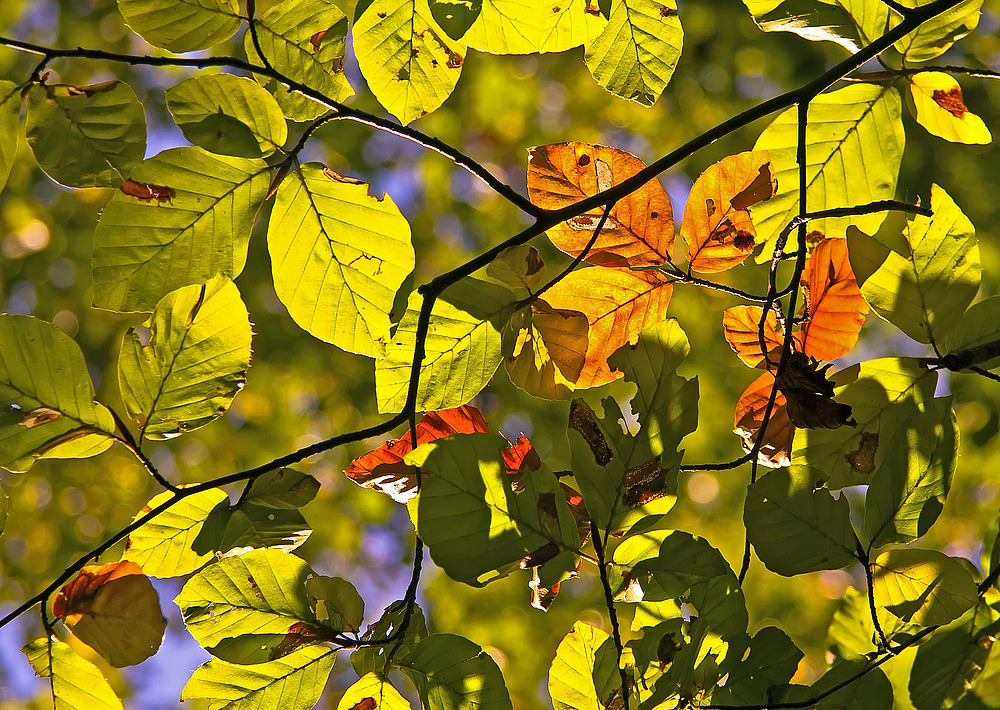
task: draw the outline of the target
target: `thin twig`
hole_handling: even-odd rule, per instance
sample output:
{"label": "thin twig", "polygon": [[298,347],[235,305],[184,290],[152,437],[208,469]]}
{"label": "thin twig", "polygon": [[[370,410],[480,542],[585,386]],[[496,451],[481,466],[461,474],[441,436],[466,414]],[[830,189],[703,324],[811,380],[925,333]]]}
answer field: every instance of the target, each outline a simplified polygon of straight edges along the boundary
{"label": "thin twig", "polygon": [[622,667],[621,660],[624,651],[620,633],[619,623],[614,605],[613,593],[608,578],[604,553],[604,547],[597,524],[591,519],[591,535],[599,564],[599,571],[612,631],[612,637],[617,653],[618,667],[621,683],[623,710],[629,710],[629,701],[630,691],[627,670]]}
{"label": "thin twig", "polygon": [[255,6],[255,0],[246,0],[247,6],[247,15],[248,29],[254,49],[262,64],[267,68],[273,71],[273,66],[265,55],[261,47],[257,31],[257,24],[255,18],[256,13]]}
{"label": "thin twig", "polygon": [[122,417],[112,407],[106,407],[111,413],[120,435],[114,438],[124,445],[140,462],[147,471],[156,481],[160,485],[167,490],[176,493],[179,489],[162,475],[153,463],[143,452]]}

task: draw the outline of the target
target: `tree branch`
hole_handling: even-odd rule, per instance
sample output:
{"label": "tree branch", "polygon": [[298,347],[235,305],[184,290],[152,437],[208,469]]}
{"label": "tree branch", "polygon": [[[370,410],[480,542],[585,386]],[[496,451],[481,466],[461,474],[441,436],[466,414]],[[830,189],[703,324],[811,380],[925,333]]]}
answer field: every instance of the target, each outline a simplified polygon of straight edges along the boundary
{"label": "tree branch", "polygon": [[604,552],[604,547],[597,524],[591,519],[591,535],[598,561],[599,571],[612,631],[612,637],[617,653],[618,667],[621,683],[623,710],[629,710],[630,691],[627,670],[621,666],[621,659],[624,651],[620,633],[619,623],[614,605],[613,595],[607,573]]}

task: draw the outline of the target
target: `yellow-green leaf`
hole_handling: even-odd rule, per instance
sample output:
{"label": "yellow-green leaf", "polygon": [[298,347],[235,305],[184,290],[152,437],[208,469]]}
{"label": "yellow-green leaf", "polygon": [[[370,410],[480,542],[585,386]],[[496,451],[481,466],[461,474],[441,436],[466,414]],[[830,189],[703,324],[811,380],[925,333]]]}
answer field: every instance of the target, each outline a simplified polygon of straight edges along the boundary
{"label": "yellow-green leaf", "polygon": [[53,710],[122,710],[122,704],[98,668],[78,655],[70,646],[54,637],[40,638],[24,646],[21,651],[27,658],[38,677],[49,679]]}
{"label": "yellow-green leaf", "polygon": [[411,710],[410,704],[393,686],[389,681],[382,678],[374,672],[369,672],[347,689],[337,705],[337,710],[391,710]]}
{"label": "yellow-green leaf", "polygon": [[472,48],[495,54],[526,54],[564,51],[588,42],[602,30],[605,24],[597,7],[597,0],[580,0],[576,2],[564,2],[560,0],[482,0],[481,12],[462,38],[463,43]]}
{"label": "yellow-green leaf", "polygon": [[211,47],[226,40],[236,32],[241,22],[238,0],[175,0],[169,3],[158,0],[118,0],[118,7],[127,24],[151,44],[176,52],[188,52]]}
{"label": "yellow-green leaf", "polygon": [[992,134],[980,117],[968,111],[964,103],[960,86],[953,77],[942,72],[921,72],[910,77],[910,95],[915,113],[916,120],[931,134],[952,142],[971,144],[989,144],[992,140]]}
{"label": "yellow-green leaf", "polygon": [[977,587],[966,563],[933,550],[906,548],[891,550],[879,556],[873,565],[873,584],[875,603],[902,620],[925,626],[946,624],[958,618],[975,605],[978,599]]}

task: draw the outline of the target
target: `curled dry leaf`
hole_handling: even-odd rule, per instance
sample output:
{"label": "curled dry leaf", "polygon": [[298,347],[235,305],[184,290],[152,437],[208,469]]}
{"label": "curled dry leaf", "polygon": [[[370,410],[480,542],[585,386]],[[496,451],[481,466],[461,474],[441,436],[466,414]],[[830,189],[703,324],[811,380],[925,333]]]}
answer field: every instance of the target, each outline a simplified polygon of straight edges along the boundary
{"label": "curled dry leaf", "polygon": [[[762,308],[754,306],[737,306],[725,310],[723,317],[723,325],[725,337],[731,348],[748,367],[765,368],[765,359],[761,351],[759,332],[759,325],[763,312]],[[764,336],[768,351],[768,358],[773,366],[778,363],[783,342],[783,335],[778,326],[776,315],[770,311],[764,324]]]}
{"label": "curled dry leaf", "polygon": [[[757,435],[763,421],[765,409],[774,383],[774,376],[769,372],[765,372],[749,385],[739,399],[736,406],[734,432],[740,436],[743,449],[748,453],[752,451]],[[786,466],[790,464],[790,455],[795,429],[787,414],[785,397],[778,391],[758,456],[758,461],[762,464],[772,467]]]}
{"label": "curled dry leaf", "polygon": [[800,352],[791,353],[785,368],[777,377],[778,389],[787,401],[786,410],[790,421],[796,426],[802,428],[817,429],[821,428],[834,429],[844,426],[856,426],[856,422],[852,417],[852,410],[850,406],[835,401],[833,384],[826,378],[826,371],[832,366],[828,364],[820,368],[819,362]]}
{"label": "curled dry leaf", "polygon": [[818,242],[810,256],[802,276],[802,285],[805,295],[805,315],[799,338],[802,351],[809,356],[826,362],[846,355],[855,345],[869,309],[869,305],[862,295],[848,258],[847,239],[825,239]]}
{"label": "curled dry leaf", "polygon": [[688,245],[690,268],[700,272],[719,272],[743,262],[752,252],[756,244],[757,233],[751,218],[750,207],[773,196],[777,186],[768,151],[751,151],[727,157],[705,170],[692,187],[684,213],[680,233]]}
{"label": "curled dry leaf", "polygon": [[74,579],[62,587],[53,602],[53,611],[80,640],[90,646],[113,666],[120,667],[141,663],[156,652],[162,640],[166,624],[159,605],[158,595],[137,563],[126,561],[104,565],[84,567]]}
{"label": "curled dry leaf", "polygon": [[[417,494],[417,468],[404,463],[403,457],[414,449],[409,431],[408,432],[400,439],[388,441],[380,447],[352,461],[344,473],[357,484],[381,491],[397,502],[405,503]],[[417,424],[417,445],[458,433],[488,432],[489,428],[478,409],[470,405],[464,405],[453,409],[428,412]]]}
{"label": "curled dry leaf", "polygon": [[[531,203],[548,210],[558,210],[617,185],[646,167],[644,163],[632,154],[614,148],[570,142],[536,147],[529,150],[527,185]],[[592,264],[609,267],[634,267],[664,264],[671,260],[674,238],[673,215],[670,201],[658,180],[654,178],[616,203],[586,258]],[[603,213],[603,208],[597,208],[559,224],[547,232],[554,246],[575,257],[580,254],[591,239]]]}

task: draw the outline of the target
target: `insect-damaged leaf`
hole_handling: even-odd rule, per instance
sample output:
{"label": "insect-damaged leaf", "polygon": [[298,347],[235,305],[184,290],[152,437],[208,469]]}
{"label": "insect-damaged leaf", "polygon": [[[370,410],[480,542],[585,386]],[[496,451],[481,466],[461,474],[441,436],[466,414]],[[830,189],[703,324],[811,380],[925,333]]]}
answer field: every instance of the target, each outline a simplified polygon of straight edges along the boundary
{"label": "insect-damaged leaf", "polygon": [[53,710],[122,710],[122,704],[98,668],[80,656],[67,644],[53,637],[37,639],[21,648],[38,677],[50,679]]}
{"label": "insect-damaged leaf", "polygon": [[[527,183],[530,198],[534,204],[545,209],[554,210],[569,206],[584,198],[613,187],[646,167],[642,161],[629,153],[613,148],[571,142],[530,148]],[[616,203],[586,258],[589,263],[611,267],[632,267],[664,264],[671,260],[674,239],[673,216],[669,199],[658,180],[654,178]],[[578,256],[590,241],[603,213],[603,207],[599,207],[553,227],[547,233],[555,246],[572,256]]]}
{"label": "insect-damaged leaf", "polygon": [[459,41],[479,15],[482,9],[482,0],[430,0],[429,4],[432,16],[451,38]]}
{"label": "insect-damaged leaf", "polygon": [[684,213],[680,233],[688,244],[690,268],[702,272],[719,272],[741,263],[747,258],[757,244],[757,233],[749,208],[772,198],[777,187],[769,154],[765,149],[727,157],[705,170],[692,186]]}
{"label": "insect-damaged leaf", "polygon": [[609,21],[601,34],[587,43],[585,58],[589,69],[597,82],[613,94],[649,107],[658,99],[671,77],[681,53],[683,41],[683,32],[675,3],[671,0],[617,0],[612,3]]}
{"label": "insect-damaged leaf", "polygon": [[410,704],[393,686],[389,681],[384,679],[375,672],[369,672],[347,689],[338,704],[337,710],[411,710]]}
{"label": "insect-damaged leaf", "polygon": [[[618,269],[590,268],[573,271],[544,293],[544,299],[549,306],[562,312],[582,312],[587,318],[589,327],[585,361],[573,385],[578,388],[594,387],[614,380],[619,375],[608,366],[608,357],[626,343],[634,342],[644,328],[663,320],[672,292],[673,285],[653,272],[646,272],[641,275]],[[567,359],[570,354],[570,347],[578,347],[581,342],[577,338],[560,341]]]}
{"label": "insect-damaged leaf", "polygon": [[101,84],[79,87],[64,85],[35,84],[28,93],[29,107],[26,125],[26,138],[41,168],[55,181],[71,187],[95,187],[118,186],[129,176],[131,169],[143,159],[146,147],[146,126],[143,108],[131,86],[122,82],[112,81]]}
{"label": "insect-damaged leaf", "polygon": [[179,2],[164,3],[159,0],[118,0],[118,7],[130,28],[152,44],[176,52],[187,52],[211,47],[224,41],[233,35],[240,26],[241,17],[238,0],[183,0]]}
{"label": "insect-damaged leaf", "polygon": [[83,458],[101,453],[111,445],[116,426],[110,411],[94,401],[95,394],[80,347],[55,326],[32,317],[2,314],[0,318],[0,466],[14,472],[27,471],[38,458]]}
{"label": "insect-damaged leaf", "polygon": [[876,604],[903,620],[924,626],[946,624],[960,617],[977,603],[978,595],[976,584],[965,562],[937,551],[907,548],[891,550],[882,554],[873,564],[873,587]]}
{"label": "insect-damaged leaf", "polygon": [[325,625],[337,631],[360,632],[364,614],[364,602],[357,590],[350,582],[338,577],[315,576],[306,580],[305,588],[307,596],[318,620]]}
{"label": "insect-damaged leaf", "polygon": [[805,295],[804,321],[799,334],[802,350],[805,355],[824,361],[830,361],[846,355],[853,347],[856,342],[869,308],[858,286],[848,258],[848,244],[846,239],[826,239],[819,242],[811,253],[802,276],[802,285]]}
{"label": "insect-damaged leaf", "polygon": [[[404,601],[396,601],[385,609],[381,617],[377,622],[370,624],[361,638],[365,641],[383,640],[398,632],[400,644],[396,658],[406,657],[417,644],[428,635],[426,624],[422,610],[416,603],[410,604]],[[357,674],[362,677],[368,673],[373,672],[383,675],[388,673],[386,660],[391,649],[387,644],[375,644],[368,646],[361,646],[351,654],[351,664]],[[404,619],[409,620],[404,629],[403,625]]]}
{"label": "insect-damaged leaf", "polygon": [[353,31],[354,45],[360,67],[372,92],[383,106],[405,125],[437,109],[452,92],[461,74],[465,56],[465,47],[451,39],[437,23],[426,0],[374,0],[356,19]]}
{"label": "insect-damaged leaf", "polygon": [[558,0],[529,1],[521,0],[482,0],[478,16],[462,37],[462,42],[472,48],[495,54],[526,54],[564,51],[585,43],[598,34],[604,26],[604,21],[588,10],[597,2],[562,2]]}
{"label": "insect-damaged leaf", "polygon": [[165,150],[131,170],[132,189],[117,190],[105,208],[96,229],[93,261],[94,307],[124,312],[151,311],[162,297],[179,287],[208,281],[220,273],[235,278],[244,268],[252,224],[269,187],[268,167],[264,161],[217,155],[191,147]]}
{"label": "insect-damaged leaf", "polygon": [[414,266],[414,256],[409,225],[391,198],[370,196],[366,183],[343,177],[317,163],[308,163],[286,177],[278,189],[268,227],[268,244],[276,293],[296,323],[312,335],[348,351],[373,357],[384,356],[390,329],[389,313],[398,290]]}
{"label": "insect-damaged leaf", "polygon": [[53,601],[53,611],[77,637],[104,657],[112,666],[120,667],[139,664],[155,653],[160,646],[167,623],[160,610],[158,595],[138,565],[133,562],[125,561],[105,565],[84,567],[77,576],[63,587]]}
{"label": "insect-damaged leaf", "polygon": [[[398,502],[405,503],[417,494],[417,467],[404,463],[404,457],[413,450],[411,435],[408,430],[400,439],[388,441],[380,447],[353,460],[344,475],[360,485],[379,490]],[[458,433],[488,432],[489,428],[478,409],[470,405],[463,405],[452,409],[427,412],[417,424],[417,445]]]}
{"label": "insect-damaged leaf", "polygon": [[202,285],[186,286],[167,295],[158,303],[151,317],[141,326],[142,332],[132,327],[125,335],[119,361],[119,381],[123,399],[130,416],[140,424],[140,438],[168,439],[203,426],[223,414],[244,385],[251,355],[251,327],[246,308],[234,283],[227,276],[219,275]]}

